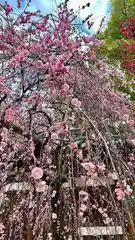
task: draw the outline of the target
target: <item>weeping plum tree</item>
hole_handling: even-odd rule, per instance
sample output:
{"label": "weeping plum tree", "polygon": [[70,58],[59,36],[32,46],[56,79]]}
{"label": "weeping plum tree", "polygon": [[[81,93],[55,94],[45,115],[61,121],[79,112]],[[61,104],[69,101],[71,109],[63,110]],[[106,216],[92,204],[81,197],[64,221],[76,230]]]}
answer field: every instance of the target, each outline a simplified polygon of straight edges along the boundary
{"label": "weeping plum tree", "polygon": [[[56,15],[52,14],[45,16],[39,12],[29,12],[25,10],[21,15],[16,16],[10,5],[1,6],[0,23],[0,134],[0,188],[0,229],[1,239],[39,239],[80,239],[79,227],[98,224],[103,225],[114,225],[120,223],[124,229],[128,218],[126,209],[119,201],[123,201],[126,205],[126,198],[132,198],[132,191],[131,180],[134,175],[134,121],[129,110],[129,102],[121,97],[120,93],[116,93],[111,90],[111,77],[116,76],[124,79],[123,74],[118,70],[108,65],[104,59],[97,59],[94,49],[103,42],[88,36],[79,36],[76,30],[74,22],[76,16],[74,12],[68,9],[66,2],[58,6]],[[113,190],[101,181],[101,177],[110,178],[116,180],[116,185]],[[88,190],[86,186],[93,186],[93,177],[103,185],[103,189],[95,185],[96,190]],[[77,192],[77,178],[81,179],[84,184]],[[107,196],[106,189],[110,190]],[[100,220],[98,222],[96,211]]]}

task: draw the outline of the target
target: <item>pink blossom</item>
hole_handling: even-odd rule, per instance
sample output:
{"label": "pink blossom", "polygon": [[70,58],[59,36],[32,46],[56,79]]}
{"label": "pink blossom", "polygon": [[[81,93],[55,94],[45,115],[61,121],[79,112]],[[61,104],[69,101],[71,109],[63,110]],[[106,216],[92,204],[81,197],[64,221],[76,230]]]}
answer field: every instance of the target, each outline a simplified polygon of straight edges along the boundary
{"label": "pink blossom", "polygon": [[55,124],[54,127],[56,131],[58,131],[62,129],[63,129],[63,123],[59,122]]}
{"label": "pink blossom", "polygon": [[67,123],[61,122],[60,123],[56,123],[54,127],[54,128],[58,135],[66,135],[68,131],[68,125],[65,124]]}
{"label": "pink blossom", "polygon": [[5,82],[6,78],[1,76],[0,77],[0,82]]}
{"label": "pink blossom", "polygon": [[53,140],[57,140],[58,138],[58,134],[56,133],[52,133],[51,136],[52,141]]}
{"label": "pink blossom", "polygon": [[26,53],[27,50],[25,50],[16,55],[11,59],[11,63],[13,66],[19,64],[22,60],[23,62],[28,54],[28,52]]}
{"label": "pink blossom", "polygon": [[79,193],[80,197],[83,197],[83,201],[87,201],[88,199],[88,193],[81,190]]}
{"label": "pink blossom", "polygon": [[47,191],[48,187],[49,186],[47,186],[45,181],[40,181],[42,182],[37,183],[36,187],[36,191],[39,192],[43,192]]}
{"label": "pink blossom", "polygon": [[7,4],[6,7],[6,15],[7,17],[12,10],[13,12],[13,9],[11,5]]}
{"label": "pink blossom", "polygon": [[131,167],[134,165],[130,162],[126,163]]}
{"label": "pink blossom", "polygon": [[14,121],[16,117],[16,113],[17,113],[15,109],[11,107],[12,108],[9,108],[6,112],[5,116],[5,120],[8,121],[13,122]]}
{"label": "pink blossom", "polygon": [[19,61],[18,61],[16,57],[13,57],[11,60],[11,65],[16,66]]}
{"label": "pink blossom", "polygon": [[40,179],[43,177],[43,170],[42,169],[38,167],[34,167],[31,172],[31,178],[32,176],[35,180]]}
{"label": "pink blossom", "polygon": [[36,68],[40,69],[44,69],[44,65],[42,61],[41,60],[37,60],[36,64]]}
{"label": "pink blossom", "polygon": [[52,97],[55,98],[57,94],[57,90],[55,88],[52,92]]}
{"label": "pink blossom", "polygon": [[80,197],[81,196],[89,195],[88,194],[88,193],[82,190],[79,192]]}
{"label": "pink blossom", "polygon": [[59,92],[60,95],[62,96],[66,96],[67,94],[67,90],[63,89],[62,88]]}
{"label": "pink blossom", "polygon": [[60,72],[63,70],[64,66],[64,64],[60,61],[56,63],[55,67],[55,71],[57,72],[61,71]]}
{"label": "pink blossom", "polygon": [[123,116],[124,121],[128,122],[129,116],[130,115],[126,114]]}
{"label": "pink blossom", "polygon": [[20,53],[19,53],[18,57],[20,61],[24,61],[26,58],[26,56],[23,51]]}
{"label": "pink blossom", "polygon": [[134,146],[135,144],[135,139],[130,139],[130,141],[131,141]]}
{"label": "pink blossom", "polygon": [[[2,234],[5,228],[5,227],[1,221],[0,223],[0,234]],[[1,194],[0,197],[2,197]]]}
{"label": "pink blossom", "polygon": [[96,205],[92,205],[93,210],[94,209],[97,209],[97,206]]}
{"label": "pink blossom", "polygon": [[68,91],[70,87],[69,86],[67,83],[65,83],[62,88],[66,91]]}
{"label": "pink blossom", "polygon": [[98,207],[98,212],[102,214],[104,213],[103,209],[100,207],[99,209]]}
{"label": "pink blossom", "polygon": [[55,220],[57,219],[57,214],[56,213],[52,213],[52,219]]}
{"label": "pink blossom", "polygon": [[95,60],[96,59],[96,55],[95,54],[94,49],[90,49],[89,55],[90,53],[90,58],[91,60]]}
{"label": "pink blossom", "polygon": [[125,191],[124,191],[127,196],[130,196],[131,195],[133,191],[129,185],[128,184]]}
{"label": "pink blossom", "polygon": [[134,125],[135,121],[134,120],[130,120],[127,122],[131,125]]}
{"label": "pink blossom", "polygon": [[104,171],[106,168],[105,164],[97,164],[97,168],[102,171]]}
{"label": "pink blossom", "polygon": [[47,158],[47,164],[50,165],[51,165],[52,161],[50,158]]}
{"label": "pink blossom", "polygon": [[78,143],[75,142],[71,143],[71,148],[74,149],[72,148],[77,148],[77,144]]}
{"label": "pink blossom", "polygon": [[24,16],[20,16],[20,23],[23,24],[27,22],[25,17],[24,19]]}
{"label": "pink blossom", "polygon": [[95,171],[96,167],[96,165],[91,162],[84,162],[86,163],[81,163],[81,164],[88,172],[90,170]]}
{"label": "pink blossom", "polygon": [[71,104],[75,106],[76,107],[80,107],[81,106],[81,102],[76,98],[74,98],[71,100]]}
{"label": "pink blossom", "polygon": [[4,91],[6,87],[5,84],[5,77],[0,77],[0,88],[1,92],[3,89]]}
{"label": "pink blossom", "polygon": [[82,143],[81,147],[84,148],[87,146],[86,142]]}
{"label": "pink blossom", "polygon": [[122,200],[125,196],[125,195],[124,191],[120,188],[116,188],[115,190],[117,199],[120,200]]}
{"label": "pink blossom", "polygon": [[41,50],[41,45],[40,44],[36,44],[35,43],[31,44],[30,48],[31,46],[31,51],[34,52],[42,51]]}
{"label": "pink blossom", "polygon": [[92,38],[88,36],[83,36],[83,41],[86,43],[90,43],[92,40]]}
{"label": "pink blossom", "polygon": [[83,158],[82,150],[80,149],[78,149],[77,154],[78,157],[81,161]]}
{"label": "pink blossom", "polygon": [[15,58],[17,62],[18,63],[24,59],[24,55],[19,54],[15,55],[14,59]]}
{"label": "pink blossom", "polygon": [[134,84],[135,84],[135,80],[132,80],[131,83]]}
{"label": "pink blossom", "polygon": [[29,51],[26,49],[25,48],[22,52],[22,53],[26,58],[29,54]]}
{"label": "pink blossom", "polygon": [[84,213],[83,212],[79,212],[79,216],[82,217],[83,217]]}
{"label": "pink blossom", "polygon": [[51,35],[48,33],[47,33],[44,38],[44,43],[47,44],[49,43],[51,39]]}
{"label": "pink blossom", "polygon": [[57,190],[53,190],[51,197],[54,198],[57,192],[55,191]]}
{"label": "pink blossom", "polygon": [[89,170],[95,170],[96,169],[96,165],[91,162],[87,163],[87,166]]}
{"label": "pink blossom", "polygon": [[113,172],[114,173],[110,173],[109,172],[108,177],[110,177],[114,180],[118,180],[118,178],[117,173]]}
{"label": "pink blossom", "polygon": [[37,27],[37,30],[42,31],[43,33],[45,25],[42,23],[43,24],[39,24]]}
{"label": "pink blossom", "polygon": [[97,186],[96,185],[93,179],[89,178],[86,182],[86,186],[95,186],[93,185]]}
{"label": "pink blossom", "polygon": [[129,157],[130,161],[134,161],[135,159],[133,154],[132,155],[131,153]]}
{"label": "pink blossom", "polygon": [[39,92],[34,92],[27,100],[27,102],[32,103],[34,103],[38,101],[40,95]]}

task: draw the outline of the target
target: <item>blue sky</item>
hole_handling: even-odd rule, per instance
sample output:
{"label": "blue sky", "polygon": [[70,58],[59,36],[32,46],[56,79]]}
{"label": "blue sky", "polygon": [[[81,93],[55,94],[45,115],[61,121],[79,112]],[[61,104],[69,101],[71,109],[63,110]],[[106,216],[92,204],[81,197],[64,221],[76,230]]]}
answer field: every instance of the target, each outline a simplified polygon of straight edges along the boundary
{"label": "blue sky", "polygon": [[80,14],[80,17],[84,19],[90,14],[93,13],[93,15],[92,19],[94,19],[94,25],[93,27],[94,31],[97,31],[98,29],[102,18],[105,16],[108,18],[110,14],[111,9],[110,0],[90,0],[92,1],[84,0],[70,0],[69,3],[72,8],[77,10],[78,6],[82,6],[82,2],[84,6],[86,4],[89,2],[90,2],[91,6],[90,8],[85,8],[85,10],[82,10]]}
{"label": "blue sky", "polygon": [[[86,8],[80,12],[80,19],[85,19],[86,16],[92,13],[93,13],[94,22],[93,31],[95,32],[97,31],[101,20],[105,15],[108,20],[110,14],[111,8],[110,4],[110,0],[69,0],[69,7],[75,9],[73,10],[77,10],[79,6],[81,6],[87,4],[89,1],[91,5],[91,7],[90,8]],[[49,13],[53,11],[55,8],[56,4],[58,4],[63,0],[31,0],[30,9],[34,11],[35,11],[38,9],[45,12],[45,13]],[[7,0],[8,3],[15,7],[17,6],[17,0]],[[25,3],[26,0],[21,0],[21,6],[24,7]],[[5,1],[6,0],[0,0],[0,3],[4,3]]]}

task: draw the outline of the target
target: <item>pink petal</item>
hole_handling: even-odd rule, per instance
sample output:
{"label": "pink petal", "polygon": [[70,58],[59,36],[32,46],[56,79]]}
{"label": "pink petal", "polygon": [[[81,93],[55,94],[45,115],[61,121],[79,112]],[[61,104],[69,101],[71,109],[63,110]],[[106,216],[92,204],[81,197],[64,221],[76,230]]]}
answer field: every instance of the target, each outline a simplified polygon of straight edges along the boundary
{"label": "pink petal", "polygon": [[52,133],[51,136],[52,141],[53,140],[57,140],[58,138],[58,134],[56,133]]}
{"label": "pink petal", "polygon": [[42,178],[43,174],[43,170],[42,169],[38,167],[34,167],[31,172],[31,176],[36,180]]}
{"label": "pink petal", "polygon": [[75,142],[71,143],[71,148],[77,148],[77,144],[78,143]]}

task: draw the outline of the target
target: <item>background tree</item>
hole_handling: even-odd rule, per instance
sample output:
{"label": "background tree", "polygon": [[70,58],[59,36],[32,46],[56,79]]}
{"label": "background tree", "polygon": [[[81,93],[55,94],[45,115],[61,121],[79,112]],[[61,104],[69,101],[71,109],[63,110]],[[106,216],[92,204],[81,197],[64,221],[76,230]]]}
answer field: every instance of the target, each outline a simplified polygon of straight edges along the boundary
{"label": "background tree", "polygon": [[118,1],[116,0],[112,0],[111,3],[112,8],[111,15],[109,22],[105,31],[101,32],[100,36],[105,40],[105,44],[103,50],[101,50],[105,53],[106,53],[110,60],[121,60],[121,51],[119,47],[120,45],[121,39],[123,39],[123,36],[121,32],[120,22],[126,22],[126,20],[130,17],[134,16],[135,12],[134,6],[135,4],[135,2],[130,0],[126,1],[122,0]]}

